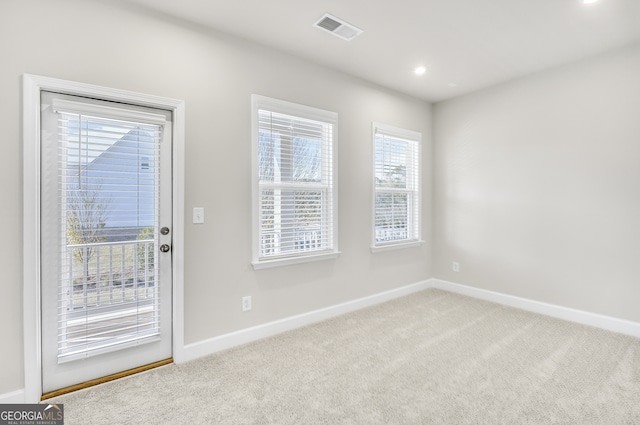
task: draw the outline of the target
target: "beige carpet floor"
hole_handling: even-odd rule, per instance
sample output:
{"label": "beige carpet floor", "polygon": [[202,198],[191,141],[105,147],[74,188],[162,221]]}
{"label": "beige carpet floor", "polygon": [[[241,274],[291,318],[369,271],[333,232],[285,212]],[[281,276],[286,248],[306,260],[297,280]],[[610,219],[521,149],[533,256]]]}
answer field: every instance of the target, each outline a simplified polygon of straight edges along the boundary
{"label": "beige carpet floor", "polygon": [[172,365],[57,398],[55,402],[64,403],[66,425],[113,424],[604,424],[640,424],[640,340],[434,289],[429,290],[180,365]]}

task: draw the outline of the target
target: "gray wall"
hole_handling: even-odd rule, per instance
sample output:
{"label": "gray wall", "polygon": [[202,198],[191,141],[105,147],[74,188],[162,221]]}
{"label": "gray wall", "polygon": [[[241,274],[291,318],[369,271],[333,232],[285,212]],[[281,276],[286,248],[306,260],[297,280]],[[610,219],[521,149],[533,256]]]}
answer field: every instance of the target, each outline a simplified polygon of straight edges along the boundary
{"label": "gray wall", "polygon": [[[640,322],[640,118],[640,44],[595,58],[438,104],[434,108],[434,234],[434,265],[435,277],[485,289]],[[461,272],[452,272],[451,261],[461,262]]]}
{"label": "gray wall", "polygon": [[[181,22],[116,3],[85,1],[33,1],[9,0],[0,5],[0,81],[3,152],[0,161],[3,237],[0,247],[3,294],[0,300],[0,340],[2,344],[0,367],[0,395],[23,388],[22,312],[22,233],[21,74],[30,73],[186,100],[185,342],[189,344],[238,330],[421,281],[432,276],[430,243],[420,248],[370,254],[372,185],[371,166],[372,158],[371,121],[378,121],[424,133],[424,238],[430,242],[431,131],[431,108],[429,104],[271,50]],[[255,93],[339,112],[339,208],[341,256],[336,260],[258,271],[251,268],[251,186],[250,95]],[[206,207],[206,225],[190,224],[192,207]],[[241,296],[253,295],[253,311],[241,313]]]}

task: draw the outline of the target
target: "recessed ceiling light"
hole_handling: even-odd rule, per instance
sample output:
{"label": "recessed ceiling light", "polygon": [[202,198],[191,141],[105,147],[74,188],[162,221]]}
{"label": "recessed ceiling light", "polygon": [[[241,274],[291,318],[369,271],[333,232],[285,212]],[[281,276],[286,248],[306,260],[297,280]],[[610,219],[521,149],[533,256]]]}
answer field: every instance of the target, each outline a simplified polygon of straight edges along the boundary
{"label": "recessed ceiling light", "polygon": [[415,68],[414,73],[417,75],[422,75],[426,73],[426,67],[422,66],[418,66],[420,67]]}
{"label": "recessed ceiling light", "polygon": [[599,0],[582,0],[580,1],[584,4],[592,4],[597,2]]}

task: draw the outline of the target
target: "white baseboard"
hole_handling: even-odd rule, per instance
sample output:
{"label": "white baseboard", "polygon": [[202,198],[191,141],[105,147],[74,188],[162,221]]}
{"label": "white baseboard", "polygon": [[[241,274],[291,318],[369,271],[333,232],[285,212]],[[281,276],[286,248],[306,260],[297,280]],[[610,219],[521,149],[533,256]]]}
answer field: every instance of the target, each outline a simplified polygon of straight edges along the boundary
{"label": "white baseboard", "polygon": [[[184,346],[181,363],[192,360],[230,348],[338,316],[431,288],[435,288],[520,309],[631,336],[640,338],[640,323],[551,304],[432,278],[424,281],[380,293],[328,307],[234,332]],[[25,403],[25,390],[18,390],[10,393],[0,394],[0,404]]]}
{"label": "white baseboard", "polygon": [[8,393],[0,394],[0,404],[20,404],[25,403],[25,390],[18,390]]}
{"label": "white baseboard", "polygon": [[184,346],[182,363],[240,345],[341,315],[430,288],[436,288],[524,310],[627,335],[640,338],[640,323],[551,304],[468,286],[433,278],[428,280],[355,300],[237,331]]}
{"label": "white baseboard", "polygon": [[423,281],[351,301],[275,321],[215,337],[210,339],[191,344],[185,346],[183,352],[183,362],[188,361],[230,348],[321,321],[407,295],[430,288],[430,281]]}
{"label": "white baseboard", "polygon": [[570,308],[518,297],[450,282],[438,279],[429,279],[429,287],[436,288],[516,308],[557,318],[590,326],[614,332],[640,338],[640,323]]}

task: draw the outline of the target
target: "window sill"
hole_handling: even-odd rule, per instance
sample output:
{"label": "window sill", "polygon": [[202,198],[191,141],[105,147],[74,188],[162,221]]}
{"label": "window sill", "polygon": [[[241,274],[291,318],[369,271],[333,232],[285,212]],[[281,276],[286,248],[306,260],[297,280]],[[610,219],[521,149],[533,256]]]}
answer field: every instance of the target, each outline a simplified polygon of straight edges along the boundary
{"label": "window sill", "polygon": [[296,264],[320,261],[334,259],[338,257],[341,251],[332,251],[330,252],[302,256],[278,258],[270,260],[254,261],[252,263],[253,269],[257,270],[278,267]]}
{"label": "window sill", "polygon": [[383,245],[371,246],[371,252],[374,253],[382,252],[401,249],[418,247],[426,243],[422,240],[415,241],[395,243],[391,243]]}

